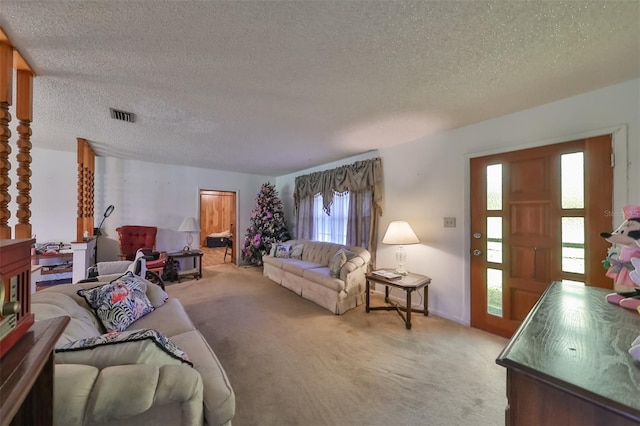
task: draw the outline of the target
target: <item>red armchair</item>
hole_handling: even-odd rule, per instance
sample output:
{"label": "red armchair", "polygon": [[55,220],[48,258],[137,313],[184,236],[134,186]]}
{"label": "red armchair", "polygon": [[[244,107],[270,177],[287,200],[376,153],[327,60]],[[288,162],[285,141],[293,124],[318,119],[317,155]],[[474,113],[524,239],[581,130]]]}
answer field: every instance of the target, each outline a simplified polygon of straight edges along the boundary
{"label": "red armchair", "polygon": [[117,230],[119,236],[120,254],[120,260],[134,260],[137,250],[141,248],[155,250],[155,246],[157,231],[157,227],[147,226],[122,226],[115,229]]}
{"label": "red armchair", "polygon": [[153,271],[162,277],[166,261],[166,257],[155,252],[155,247],[157,227],[149,226],[136,226],[128,225],[115,228],[119,235],[120,255],[121,260],[134,260],[138,249],[143,249],[145,253],[146,263],[147,270]]}

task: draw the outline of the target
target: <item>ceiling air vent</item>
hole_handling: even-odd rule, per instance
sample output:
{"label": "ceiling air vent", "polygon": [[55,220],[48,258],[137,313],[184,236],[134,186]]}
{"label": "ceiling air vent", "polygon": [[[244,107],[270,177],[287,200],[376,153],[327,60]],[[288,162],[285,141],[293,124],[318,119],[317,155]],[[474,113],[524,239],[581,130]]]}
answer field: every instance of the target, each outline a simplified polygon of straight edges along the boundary
{"label": "ceiling air vent", "polygon": [[113,119],[132,123],[134,122],[135,116],[133,113],[115,109],[113,108],[109,108],[111,117]]}

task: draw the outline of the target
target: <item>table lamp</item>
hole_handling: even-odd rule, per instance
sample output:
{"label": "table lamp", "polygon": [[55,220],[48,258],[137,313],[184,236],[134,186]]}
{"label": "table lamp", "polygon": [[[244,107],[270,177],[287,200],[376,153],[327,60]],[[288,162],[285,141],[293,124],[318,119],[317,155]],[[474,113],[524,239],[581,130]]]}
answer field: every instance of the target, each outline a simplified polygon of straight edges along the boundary
{"label": "table lamp", "polygon": [[406,221],[392,221],[389,225],[383,238],[382,243],[392,245],[398,245],[396,253],[396,261],[397,265],[395,272],[401,275],[407,275],[408,271],[403,267],[406,259],[406,253],[403,246],[410,244],[416,244],[420,242],[416,235],[409,225]]}
{"label": "table lamp", "polygon": [[195,218],[191,217],[186,217],[183,221],[178,230],[180,232],[186,232],[186,241],[187,245],[184,247],[183,251],[190,251],[191,249],[190,247],[193,241],[192,232],[201,232]]}

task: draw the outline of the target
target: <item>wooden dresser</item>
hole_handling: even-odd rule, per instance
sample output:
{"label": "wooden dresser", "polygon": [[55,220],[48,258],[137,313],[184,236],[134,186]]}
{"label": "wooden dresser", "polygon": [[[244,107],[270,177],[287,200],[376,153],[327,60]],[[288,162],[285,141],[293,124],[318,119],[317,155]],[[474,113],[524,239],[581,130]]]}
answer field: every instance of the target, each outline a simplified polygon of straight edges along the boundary
{"label": "wooden dresser", "polygon": [[605,296],[609,291],[592,287],[554,282],[542,296],[496,360],[497,364],[507,368],[507,394],[506,425],[640,425],[640,362],[633,359],[628,352],[631,344],[640,334],[640,314],[606,302]]}

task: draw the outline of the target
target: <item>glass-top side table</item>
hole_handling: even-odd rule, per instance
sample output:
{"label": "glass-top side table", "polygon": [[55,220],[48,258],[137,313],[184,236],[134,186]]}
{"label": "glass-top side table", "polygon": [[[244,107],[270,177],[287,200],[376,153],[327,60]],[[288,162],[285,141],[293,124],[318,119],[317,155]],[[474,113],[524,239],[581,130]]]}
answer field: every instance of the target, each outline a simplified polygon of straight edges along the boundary
{"label": "glass-top side table", "polygon": [[[406,329],[411,329],[411,312],[423,313],[425,317],[428,316],[428,286],[431,282],[431,278],[427,276],[413,273],[409,273],[398,278],[389,278],[379,275],[374,272],[366,273],[366,312],[368,313],[372,310],[396,310],[405,323]],[[385,298],[386,306],[380,306],[370,307],[370,282],[385,285]],[[390,301],[389,297],[390,287],[403,289],[406,293],[406,306],[401,306]],[[424,287],[424,306],[423,310],[416,309],[411,307],[411,302],[412,292],[419,290]],[[384,271],[392,272],[392,269],[380,269]]]}

